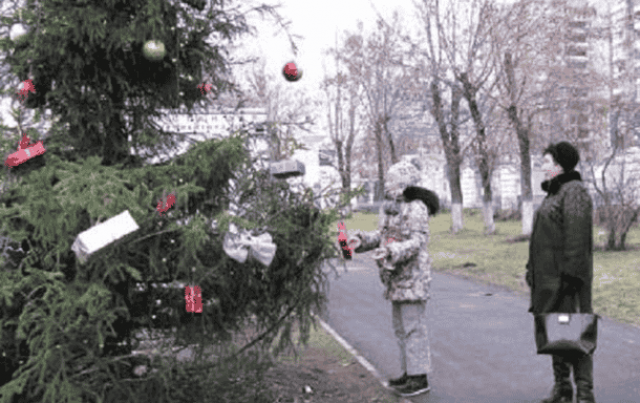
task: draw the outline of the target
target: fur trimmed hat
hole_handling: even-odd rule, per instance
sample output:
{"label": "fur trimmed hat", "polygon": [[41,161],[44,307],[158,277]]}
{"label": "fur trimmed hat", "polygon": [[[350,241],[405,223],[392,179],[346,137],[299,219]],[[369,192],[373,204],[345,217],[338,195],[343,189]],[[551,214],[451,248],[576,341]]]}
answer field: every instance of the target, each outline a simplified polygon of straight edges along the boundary
{"label": "fur trimmed hat", "polygon": [[545,149],[544,154],[548,153],[551,154],[555,162],[562,167],[565,173],[573,170],[580,160],[580,156],[578,150],[571,144],[567,142],[560,142],[560,143],[548,145],[550,146]]}
{"label": "fur trimmed hat", "polygon": [[388,171],[385,180],[385,187],[387,188],[396,187],[402,189],[406,188],[408,186],[416,186],[420,180],[420,173],[414,165],[407,161],[401,161],[391,166]]}
{"label": "fur trimmed hat", "polygon": [[410,202],[416,200],[421,200],[425,205],[429,211],[429,215],[433,216],[438,212],[439,208],[439,199],[436,193],[430,190],[421,187],[415,186],[409,186],[404,190],[403,194],[406,200],[406,201]]}

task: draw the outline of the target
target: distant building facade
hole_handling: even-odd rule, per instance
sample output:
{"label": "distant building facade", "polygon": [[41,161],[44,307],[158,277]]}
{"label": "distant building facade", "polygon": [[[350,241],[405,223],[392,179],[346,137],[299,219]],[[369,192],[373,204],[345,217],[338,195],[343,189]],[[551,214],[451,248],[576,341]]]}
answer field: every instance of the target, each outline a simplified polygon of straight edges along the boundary
{"label": "distant building facade", "polygon": [[[200,141],[225,138],[235,131],[240,129],[244,125],[251,125],[257,133],[264,133],[267,114],[265,108],[241,108],[237,110],[226,107],[218,106],[213,108],[193,110],[190,114],[185,108],[174,111],[164,111],[165,115],[157,120],[157,124],[161,126],[163,130],[179,133],[186,135],[186,140],[180,144],[177,150],[170,154],[154,156],[150,162],[155,163],[169,159],[186,152],[191,144]],[[265,155],[270,147],[266,139],[257,141],[254,151]]]}

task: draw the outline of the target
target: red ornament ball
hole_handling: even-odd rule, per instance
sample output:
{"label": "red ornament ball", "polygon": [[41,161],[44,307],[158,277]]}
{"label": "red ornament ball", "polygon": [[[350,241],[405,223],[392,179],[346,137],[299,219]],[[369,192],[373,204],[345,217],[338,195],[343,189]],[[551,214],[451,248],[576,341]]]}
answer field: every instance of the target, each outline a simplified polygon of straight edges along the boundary
{"label": "red ornament ball", "polygon": [[298,69],[294,62],[290,62],[286,64],[285,65],[283,69],[283,74],[286,80],[290,82],[294,82],[299,80],[302,76],[302,70]]}

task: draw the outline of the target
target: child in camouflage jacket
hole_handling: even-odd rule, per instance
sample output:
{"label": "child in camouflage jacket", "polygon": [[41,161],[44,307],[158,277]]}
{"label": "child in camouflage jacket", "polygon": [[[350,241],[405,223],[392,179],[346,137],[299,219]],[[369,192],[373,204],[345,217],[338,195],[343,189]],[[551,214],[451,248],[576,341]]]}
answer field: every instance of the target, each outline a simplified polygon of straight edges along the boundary
{"label": "child in camouflage jacket", "polygon": [[374,232],[352,231],[348,243],[357,254],[375,249],[373,254],[380,271],[380,277],[385,287],[384,298],[393,302],[393,325],[400,344],[403,377],[390,381],[390,385],[395,386],[402,396],[412,396],[429,390],[426,373],[430,372],[430,358],[424,313],[429,294],[429,286],[431,279],[431,260],[427,250],[429,235],[428,219],[430,214],[435,214],[439,208],[438,198],[434,193],[426,189],[416,186],[419,180],[419,171],[411,163],[404,161],[392,166],[387,175],[385,185],[385,201],[381,207],[379,218],[379,228]]}

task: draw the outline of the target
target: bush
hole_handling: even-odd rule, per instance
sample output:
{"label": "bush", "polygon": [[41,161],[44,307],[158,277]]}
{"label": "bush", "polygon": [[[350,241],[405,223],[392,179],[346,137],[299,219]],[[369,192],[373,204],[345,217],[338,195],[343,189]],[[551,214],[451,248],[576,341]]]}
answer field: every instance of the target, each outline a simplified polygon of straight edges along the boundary
{"label": "bush", "polygon": [[[606,214],[607,210],[606,206],[600,206],[594,209],[594,225],[602,227],[607,227],[607,216]],[[625,218],[622,219],[622,222],[628,222],[633,213],[633,208],[627,206],[625,210]],[[610,208],[611,212],[614,216],[622,215],[622,206],[611,206]],[[637,219],[632,223],[631,228],[636,227],[640,225],[640,214]]]}
{"label": "bush", "polygon": [[520,210],[508,209],[504,209],[502,210],[498,210],[494,212],[494,221],[522,221],[522,215]]}

